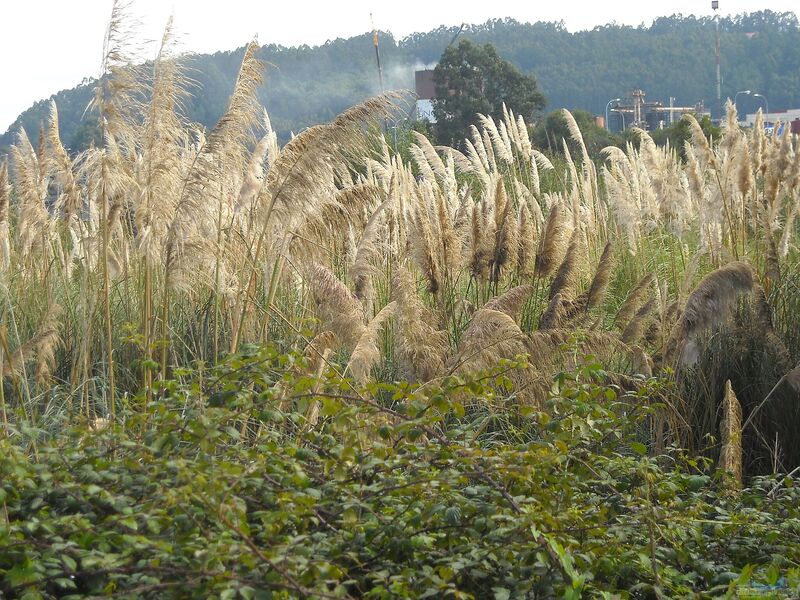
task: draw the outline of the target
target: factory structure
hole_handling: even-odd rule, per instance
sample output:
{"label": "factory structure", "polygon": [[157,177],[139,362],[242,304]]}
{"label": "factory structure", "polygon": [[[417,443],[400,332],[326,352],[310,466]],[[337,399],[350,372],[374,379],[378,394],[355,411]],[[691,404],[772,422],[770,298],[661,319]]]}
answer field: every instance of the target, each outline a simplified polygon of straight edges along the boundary
{"label": "factory structure", "polygon": [[701,102],[691,106],[676,106],[672,96],[668,106],[659,101],[647,101],[645,92],[640,89],[635,89],[625,98],[617,99],[608,103],[607,113],[608,117],[607,126],[610,132],[618,133],[628,128],[635,127],[648,131],[660,129],[670,126],[677,121],[685,114],[693,114],[699,117],[711,115]]}
{"label": "factory structure", "polygon": [[[683,114],[693,114],[699,117],[711,115],[701,102],[691,106],[678,106],[674,104],[674,98],[670,98],[670,104],[666,105],[658,101],[647,101],[645,91],[635,88],[627,97],[614,100],[608,103],[606,114],[607,120],[600,116],[597,120],[600,126],[607,126],[609,131],[617,133],[634,126],[647,131],[668,127],[679,120]],[[415,90],[417,98],[414,118],[430,122],[435,122],[432,102],[436,95],[433,69],[415,70]]]}

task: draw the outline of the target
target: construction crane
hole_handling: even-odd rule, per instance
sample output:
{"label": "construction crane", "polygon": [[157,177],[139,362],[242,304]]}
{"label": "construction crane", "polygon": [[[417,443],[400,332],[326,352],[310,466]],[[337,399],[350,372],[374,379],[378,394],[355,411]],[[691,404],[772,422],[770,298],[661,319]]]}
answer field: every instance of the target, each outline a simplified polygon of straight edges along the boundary
{"label": "construction crane", "polygon": [[467,24],[463,22],[458,30],[455,34],[446,48],[448,48],[453,45],[453,44],[459,36]]}
{"label": "construction crane", "polygon": [[370,20],[372,28],[373,34],[373,43],[375,50],[378,73],[381,93],[385,92],[384,91],[384,87],[382,71],[379,48],[379,41],[378,32],[375,27],[372,13],[370,13]]}

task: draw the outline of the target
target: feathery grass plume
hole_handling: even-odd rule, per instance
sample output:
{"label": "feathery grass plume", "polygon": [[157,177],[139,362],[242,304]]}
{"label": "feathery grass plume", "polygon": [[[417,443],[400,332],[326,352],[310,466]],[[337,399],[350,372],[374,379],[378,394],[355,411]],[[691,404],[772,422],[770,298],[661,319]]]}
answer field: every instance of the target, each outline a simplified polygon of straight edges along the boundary
{"label": "feathery grass plume", "polygon": [[480,135],[482,139],[483,146],[485,149],[491,172],[497,172],[499,164],[498,159],[495,152],[490,134],[486,128],[482,128]]}
{"label": "feathery grass plume", "polygon": [[[258,103],[257,90],[263,81],[264,64],[257,58],[258,45],[254,40],[246,47],[237,78],[226,111],[208,135],[195,159],[191,170],[188,174],[169,229],[167,246],[168,254],[181,253],[186,241],[194,241],[192,248],[198,249],[202,247],[198,240],[215,238],[217,206],[223,202],[224,198],[218,198],[216,202],[209,202],[209,192],[219,194],[220,183],[226,170],[238,173],[243,172],[247,157],[247,142],[262,110]],[[168,256],[166,263],[172,262],[172,256]]]}
{"label": "feathery grass plume", "polygon": [[729,483],[734,490],[740,490],[742,486],[742,410],[741,405],[731,385],[731,381],[727,380],[725,386],[725,392],[722,405],[723,415],[720,427],[721,439],[721,449],[719,459],[719,468],[733,476]]}
{"label": "feathery grass plume", "polygon": [[[783,229],[780,240],[777,246],[778,257],[784,259],[788,256],[791,243],[795,235],[795,221],[800,210],[800,205],[796,204],[790,208]],[[780,271],[780,268],[778,268],[778,275]]]}
{"label": "feathery grass plume", "polygon": [[702,129],[695,117],[690,114],[685,114],[682,118],[689,123],[692,136],[692,142],[697,149],[701,152],[701,157],[705,165],[716,167],[716,158]]}
{"label": "feathery grass plume", "polygon": [[324,364],[325,353],[339,346],[340,342],[335,333],[329,330],[326,330],[319,333],[313,338],[309,342],[304,351],[304,355],[308,365],[308,372],[313,373],[318,372]]}
{"label": "feathery grass plume", "polygon": [[588,170],[591,163],[584,141],[583,136],[571,112],[566,109],[562,109],[562,115],[565,121],[572,140],[577,144],[581,151],[581,157],[584,173],[588,178]]}
{"label": "feathery grass plume", "polygon": [[504,145],[512,156],[512,162],[513,160],[513,152],[514,146],[513,141],[513,137],[507,125],[508,121],[506,117],[505,119],[499,121],[498,129],[502,140]]}
{"label": "feathery grass plume", "polygon": [[722,137],[720,143],[720,149],[725,153],[731,153],[738,146],[739,140],[742,134],[738,122],[738,114],[735,106],[729,98],[725,105],[725,118],[722,124]]}
{"label": "feathery grass plume", "polygon": [[550,171],[555,169],[555,168],[549,158],[545,154],[535,149],[532,151],[532,155],[540,170]]}
{"label": "feathery grass plume", "polygon": [[521,331],[514,319],[504,312],[487,308],[482,308],[475,312],[461,339],[457,353],[451,361],[452,369],[458,372],[471,372],[484,370],[496,366],[498,360],[505,359],[512,359],[521,354],[526,354],[525,334]]}
{"label": "feathery grass plume", "polygon": [[631,369],[634,374],[643,375],[646,377],[652,377],[654,367],[652,358],[639,346],[633,345],[631,348]]}
{"label": "feathery grass plume", "polygon": [[774,282],[780,281],[781,277],[779,250],[773,235],[768,226],[764,225],[763,230],[766,248],[765,257],[765,273],[766,277]]}
{"label": "feathery grass plume", "polygon": [[36,363],[35,374],[35,380],[41,386],[48,381],[56,363],[55,351],[61,340],[60,334],[61,328],[61,323],[60,319],[62,311],[61,306],[55,303],[51,302],[37,332],[38,341],[35,348]]}
{"label": "feathery grass plume", "polygon": [[528,130],[528,128],[522,115],[517,115],[516,122],[517,135],[521,144],[520,152],[526,160],[532,160],[532,151],[533,149]]}
{"label": "feathery grass plume", "polygon": [[611,241],[606,243],[587,294],[586,311],[591,310],[601,304],[605,298],[614,264],[613,249]]}
{"label": "feathery grass plume", "polygon": [[446,275],[454,274],[459,269],[461,262],[461,253],[463,242],[453,223],[446,197],[440,190],[430,190],[435,204],[438,229],[438,236],[441,247],[441,264]]}
{"label": "feathery grass plume", "polygon": [[[438,145],[433,147],[437,154],[440,152],[448,154],[452,156],[455,168],[460,172],[464,174],[478,174],[471,158],[466,155],[462,152],[454,148],[447,146],[440,146]],[[469,141],[465,139],[465,143],[469,143]]]}
{"label": "feathery grass plume", "polygon": [[488,169],[488,167],[478,150],[477,145],[468,139],[464,141],[466,148],[466,155],[469,160],[471,167],[471,172],[479,178],[483,188],[490,186],[491,178]]}
{"label": "feathery grass plume", "polygon": [[0,271],[6,271],[10,265],[11,256],[10,252],[8,212],[10,197],[10,189],[7,164],[4,160],[0,165]]}
{"label": "feathery grass plume", "polygon": [[469,264],[471,275],[476,279],[481,279],[485,278],[487,271],[488,258],[486,228],[485,218],[480,203],[473,201],[470,216],[470,251]]}
{"label": "feathery grass plume", "polygon": [[552,299],[557,294],[561,294],[562,298],[571,299],[574,297],[575,286],[581,259],[579,246],[580,240],[580,229],[574,230],[566,253],[551,283],[549,294],[549,299]]}
{"label": "feathery grass plume", "polygon": [[[158,52],[153,63],[150,101],[144,113],[142,132],[141,166],[137,174],[137,183],[141,191],[138,201],[134,203],[136,229],[135,236],[136,250],[145,257],[144,274],[147,306],[143,313],[143,321],[149,321],[151,306],[153,267],[163,253],[169,227],[178,201],[184,175],[184,156],[195,155],[193,150],[176,151],[186,144],[186,133],[177,111],[185,94],[185,83],[178,61],[173,54],[175,42],[171,16],[164,30]],[[144,325],[143,331],[148,343],[150,336],[149,325]]]}
{"label": "feathery grass plume", "polygon": [[248,214],[264,183],[265,171],[275,159],[279,153],[277,135],[272,129],[270,120],[265,110],[264,113],[263,122],[266,131],[256,145],[249,159],[243,182],[238,195],[236,206],[237,212]]}
{"label": "feathery grass plume", "polygon": [[138,23],[130,15],[131,2],[124,0],[113,0],[111,16],[105,32],[101,72],[90,107],[98,111],[105,138],[109,135],[127,149],[134,150],[137,127],[136,121],[140,112],[140,100],[142,96],[144,79],[140,67],[134,66],[136,62],[134,40]]}
{"label": "feathery grass plume", "polygon": [[482,172],[487,173],[494,169],[493,165],[490,163],[486,148],[481,134],[475,125],[470,125],[470,136],[472,140],[468,147],[468,151],[470,147],[474,149],[474,156],[470,152],[471,161],[476,168]]}
{"label": "feathery grass plume", "polygon": [[559,329],[564,315],[564,303],[562,298],[562,294],[558,292],[551,298],[547,307],[540,317],[538,330],[542,331]]}
{"label": "feathery grass plume", "polygon": [[426,200],[426,196],[420,195],[415,207],[411,223],[413,234],[411,241],[411,254],[417,264],[426,277],[428,284],[428,291],[434,295],[438,293],[442,280],[442,276],[438,254],[433,245],[436,241],[431,225],[429,211]]}
{"label": "feathery grass plume", "polygon": [[438,376],[443,372],[445,356],[448,349],[447,332],[437,330],[432,326],[436,321],[430,310],[419,299],[412,275],[406,268],[401,266],[395,270],[392,280],[392,288],[391,297],[396,303],[395,319],[396,323],[395,338],[395,354],[403,372],[413,381],[428,381]]}
{"label": "feathery grass plume", "polygon": [[494,155],[508,164],[513,163],[513,152],[510,146],[500,133],[494,119],[490,116],[478,114],[478,118],[483,130],[485,136],[487,134],[491,144],[486,144],[487,150],[494,149]]}
{"label": "feathery grass plume", "polygon": [[518,246],[516,216],[515,210],[508,199],[502,177],[498,177],[495,188],[493,201],[495,218],[494,237],[494,244],[490,260],[491,276],[491,281],[498,282],[504,272],[515,270],[518,254]]}
{"label": "feathery grass plume", "polygon": [[607,365],[620,364],[632,361],[632,349],[621,341],[617,336],[604,332],[583,332],[577,337],[573,331],[561,328],[537,331],[530,334],[526,341],[531,369],[550,375],[559,370],[576,368],[576,360],[588,356],[593,356],[596,361]]}
{"label": "feathery grass plume", "polygon": [[637,344],[640,340],[645,332],[647,326],[654,320],[652,313],[657,304],[655,298],[652,298],[643,305],[637,311],[633,318],[629,321],[622,334],[621,338],[623,342],[629,345]]}
{"label": "feathery grass plume", "polygon": [[773,325],[772,312],[765,290],[757,281],[753,286],[753,293],[754,311],[758,328],[760,334],[764,336],[765,350],[769,350],[771,355],[778,365],[781,370],[786,371],[791,368],[791,353],[775,330]]}
{"label": "feathery grass plume", "polygon": [[648,274],[642,278],[630,292],[616,313],[614,322],[619,329],[623,331],[643,302],[650,294],[652,286],[656,279],[654,275]]}
{"label": "feathery grass plume", "polygon": [[753,127],[751,131],[750,142],[750,150],[752,161],[753,172],[763,174],[762,166],[764,168],[763,161],[766,144],[766,138],[764,124],[764,115],[760,108],[757,111]]}
{"label": "feathery grass plume", "polygon": [[55,181],[60,190],[56,205],[62,209],[67,220],[79,211],[81,199],[76,184],[71,160],[61,141],[59,134],[59,120],[57,107],[55,101],[51,99],[50,108],[50,116],[46,132],[46,136],[48,161],[55,176]]}
{"label": "feathery grass plume", "polygon": [[436,176],[428,161],[422,148],[415,144],[411,144],[409,147],[409,152],[420,173],[421,178],[425,181],[436,183]]}
{"label": "feathery grass plume", "polygon": [[49,237],[50,221],[44,202],[47,195],[47,181],[41,177],[40,164],[36,154],[24,129],[20,128],[17,143],[11,147],[13,188],[18,200],[18,209],[16,231],[19,246],[17,250],[19,256],[32,260],[36,256],[47,250],[48,246],[44,241]]}
{"label": "feathery grass plume", "polygon": [[518,232],[517,237],[518,241],[517,272],[520,277],[529,277],[533,275],[536,250],[535,235],[535,225],[529,208],[527,202],[523,201],[520,204],[518,218]]}
{"label": "feathery grass plume", "polygon": [[742,262],[732,262],[708,274],[689,295],[683,312],[671,331],[664,355],[668,363],[677,360],[683,366],[696,364],[700,350],[697,343],[701,334],[706,330],[723,325],[733,314],[739,296],[751,292],[754,284],[753,271],[749,264]]}
{"label": "feathery grass plume", "polygon": [[351,351],[363,334],[366,325],[363,309],[359,301],[345,285],[327,268],[315,262],[308,270],[306,280],[318,309],[318,314],[325,328],[333,332],[342,343],[344,347]]}
{"label": "feathery grass plume", "polygon": [[[426,163],[433,174],[438,177],[443,181],[447,179],[447,170],[444,163],[427,137],[421,133],[416,131],[411,131],[417,143],[416,145],[411,145],[412,150],[415,146],[420,150],[415,156],[415,161]],[[430,181],[435,183],[435,178]]]}
{"label": "feathery grass plume", "polygon": [[385,217],[385,212],[392,202],[391,197],[380,205],[371,216],[364,227],[357,249],[354,261],[350,268],[349,273],[353,281],[355,294],[358,299],[362,301],[368,296],[368,292],[370,279],[375,273],[374,261],[380,257],[380,252],[377,243]]}
{"label": "feathery grass plume", "polygon": [[795,368],[788,372],[784,377],[785,381],[789,384],[796,393],[800,393],[800,363]]}
{"label": "feathery grass plume", "polygon": [[320,213],[318,205],[324,198],[321,192],[329,187],[331,169],[348,171],[342,163],[352,160],[359,153],[367,150],[372,137],[365,134],[365,126],[390,116],[400,98],[397,94],[384,94],[367,100],[345,111],[329,124],[309,127],[293,138],[282,150],[269,171],[266,182],[257,201],[261,230],[257,244],[256,259],[263,250],[265,240],[275,219],[283,230],[290,224],[296,230],[308,220],[308,216]]}
{"label": "feathery grass plume", "polygon": [[755,180],[753,174],[752,162],[750,152],[750,147],[745,138],[742,136],[739,151],[739,161],[737,171],[737,184],[738,190],[743,197],[747,197],[751,192],[755,190]]}
{"label": "feathery grass plume", "polygon": [[565,227],[562,210],[560,203],[556,203],[551,206],[539,244],[535,261],[535,272],[537,277],[545,278],[550,276],[556,268],[559,253]]}
{"label": "feathery grass plume", "polygon": [[54,368],[55,360],[55,350],[60,342],[60,324],[61,308],[58,304],[51,302],[35,334],[27,341],[21,345],[10,356],[6,356],[3,362],[3,376],[19,376],[22,372],[25,363],[36,360],[35,376],[38,383],[44,383]]}
{"label": "feathery grass plume", "polygon": [[789,189],[796,192],[800,186],[800,140],[799,142],[795,136],[794,158],[787,177],[787,184]]}
{"label": "feathery grass plume", "polygon": [[397,305],[396,301],[388,304],[380,310],[376,316],[368,323],[358,341],[350,357],[346,370],[352,374],[355,380],[362,384],[366,384],[370,377],[371,370],[379,362],[381,355],[378,346],[378,337],[385,322],[395,315]]}
{"label": "feathery grass plume", "polygon": [[505,293],[489,300],[482,308],[503,312],[516,319],[525,303],[530,297],[533,292],[533,287],[527,283],[513,288]]}
{"label": "feathery grass plume", "polygon": [[779,143],[773,138],[766,162],[766,171],[764,181],[764,202],[767,208],[766,220],[771,230],[776,221],[778,212],[780,208],[780,192],[782,183],[791,163],[791,145],[788,127],[784,127],[784,133]]}

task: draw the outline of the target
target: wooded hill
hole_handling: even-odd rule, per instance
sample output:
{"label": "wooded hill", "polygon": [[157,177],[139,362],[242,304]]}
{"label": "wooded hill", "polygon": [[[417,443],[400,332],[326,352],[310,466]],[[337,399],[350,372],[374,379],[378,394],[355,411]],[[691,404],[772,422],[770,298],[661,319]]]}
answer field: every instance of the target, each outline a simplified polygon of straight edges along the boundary
{"label": "wooded hill", "polygon": [[[563,23],[520,23],[509,18],[466,27],[460,35],[478,43],[494,43],[500,55],[536,77],[548,100],[548,110],[563,107],[602,114],[607,101],[638,87],[646,90],[648,99],[666,102],[673,95],[679,105],[690,105],[702,99],[715,112],[714,22],[710,17],[676,16],[657,18],[651,25],[634,27],[611,24],[575,33],[568,32]],[[260,96],[282,141],[308,125],[328,121],[342,110],[380,91],[370,33],[351,38],[334,40],[318,47],[264,45],[259,56],[271,65]],[[737,90],[751,89],[767,96],[771,110],[800,106],[800,24],[795,14],[763,11],[721,20],[723,97],[733,96]],[[232,51],[186,57],[187,72],[195,83],[185,107],[186,117],[210,127],[224,111],[243,54],[242,48]],[[385,87],[413,89],[413,70],[435,63],[458,29],[444,27],[396,40],[388,33],[380,34]],[[96,130],[91,114],[84,114],[93,86],[92,82],[55,94],[61,120],[61,137],[73,152],[88,146]],[[38,102],[24,112],[0,139],[0,152],[10,144],[21,125],[34,140],[50,99]],[[760,106],[758,99],[740,95],[739,109],[750,113]]]}

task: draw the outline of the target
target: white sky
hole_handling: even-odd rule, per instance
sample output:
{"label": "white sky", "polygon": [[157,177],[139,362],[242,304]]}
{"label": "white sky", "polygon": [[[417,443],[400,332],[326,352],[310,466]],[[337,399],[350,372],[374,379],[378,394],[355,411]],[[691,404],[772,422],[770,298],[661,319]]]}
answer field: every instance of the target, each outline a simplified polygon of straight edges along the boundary
{"label": "white sky", "polygon": [[[671,2],[562,0],[555,2],[535,2],[531,0],[497,0],[469,3],[464,0],[402,0],[395,2],[356,0],[330,0],[326,2],[302,0],[225,0],[212,2],[205,0],[135,0],[131,11],[142,21],[141,32],[145,39],[158,39],[170,13],[175,14],[175,28],[182,36],[184,49],[199,52],[228,50],[244,45],[257,34],[260,42],[290,45],[323,43],[329,39],[352,36],[370,30],[370,12],[378,29],[391,31],[397,39],[415,31],[426,31],[443,24],[480,23],[492,18],[511,17],[524,22],[563,20],[570,31],[588,29],[611,22],[634,25],[651,22],[656,16],[679,14],[711,15],[711,0],[675,0]],[[63,89],[73,87],[85,77],[98,75],[105,26],[110,14],[111,0],[0,0],[3,10],[0,36],[0,132],[5,131],[18,115],[36,101]],[[772,0],[768,1],[720,0],[721,14],[735,14],[768,9],[778,12],[797,11],[797,0]],[[149,52],[142,58],[150,58],[154,52]]]}

